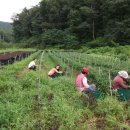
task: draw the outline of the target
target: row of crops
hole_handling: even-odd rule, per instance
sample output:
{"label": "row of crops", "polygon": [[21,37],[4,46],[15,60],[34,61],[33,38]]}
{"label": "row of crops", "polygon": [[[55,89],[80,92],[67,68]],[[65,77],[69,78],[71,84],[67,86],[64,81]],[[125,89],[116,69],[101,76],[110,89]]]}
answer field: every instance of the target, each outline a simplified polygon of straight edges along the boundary
{"label": "row of crops", "polygon": [[[45,94],[50,103],[46,103],[46,101],[44,101],[48,110],[48,113],[50,113],[50,117],[52,117],[50,122],[51,122],[48,126],[48,127],[52,125],[53,127],[53,123],[57,124],[59,129],[62,130],[68,129],[71,130],[75,129],[80,130],[91,130],[91,129],[95,130],[99,129],[101,130],[105,130],[112,129],[110,130],[119,129],[121,130],[126,129],[130,130],[128,122],[130,118],[129,116],[129,112],[130,108],[128,103],[124,102],[120,102],[114,98],[109,96],[106,96],[106,98],[102,100],[97,100],[97,105],[93,99],[93,98],[88,99],[85,94],[83,95],[75,90],[75,80],[77,72],[81,71],[81,68],[87,65],[81,63],[75,59],[67,52],[60,52],[50,51],[44,55],[48,55],[49,59],[45,57],[45,62],[49,67],[50,61],[48,64],[48,60],[51,59],[51,61],[55,62],[55,66],[57,63],[59,64],[65,69],[67,74],[64,76],[60,78],[48,83],[47,81],[46,85],[50,87],[48,89],[46,88]],[[100,75],[99,72],[95,79],[97,83],[103,85],[101,78],[102,79],[103,77],[101,73],[102,78],[97,76],[101,76]],[[90,72],[90,78],[95,74],[96,68],[94,71],[92,66],[90,66],[91,71]],[[107,89],[104,89],[100,86],[97,87],[100,88],[108,93],[109,85],[108,81],[108,85],[106,82],[107,87],[103,86]],[[110,81],[109,80],[109,76],[108,77],[106,80]],[[96,80],[100,78],[100,80]],[[50,109],[51,106],[51,111]],[[64,128],[63,126],[64,123]]]}
{"label": "row of crops", "polygon": [[[104,56],[92,54],[88,54],[73,52],[67,52],[53,51],[49,51],[49,55],[54,58],[60,61],[62,65],[67,64],[71,70],[73,70],[82,71],[80,70],[84,67],[88,67],[90,70],[90,74],[88,76],[91,80],[92,82],[96,84],[98,89],[102,90],[103,92],[108,93],[110,89],[112,82],[113,78],[117,75],[118,71],[123,70],[130,71],[130,62],[128,61],[122,61],[119,59],[114,57]],[[72,73],[74,72],[72,71],[71,71]]]}
{"label": "row of crops", "polygon": [[11,65],[5,66],[4,67],[0,69],[0,130],[24,130],[29,129],[29,124],[35,120],[36,119],[31,117],[31,116],[33,112],[32,110],[33,110],[35,100],[35,97],[37,90],[36,86],[37,80],[38,75],[37,72],[32,72],[28,71],[27,67],[29,62],[34,58],[37,57],[39,57],[40,52],[36,52],[29,57],[21,61]]}
{"label": "row of crops", "polygon": [[[67,130],[65,129],[72,130],[107,130],[112,129],[110,130],[119,129],[121,130],[126,129],[130,130],[129,124],[130,112],[130,108],[129,103],[119,101],[108,96],[104,99],[95,101],[94,99],[90,100],[88,96],[81,93],[75,90],[75,86],[74,82],[77,71],[80,71],[83,66],[83,63],[81,63],[77,60],[67,57],[62,58],[66,53],[56,52],[49,52],[42,53],[38,52],[23,60],[12,65],[5,66],[4,68],[0,69],[0,123],[0,130]],[[57,64],[61,64],[66,71],[65,75],[54,80],[50,80],[47,78],[47,74],[50,69]],[[28,63],[35,57],[37,57],[39,66],[36,71],[29,71],[27,68]],[[90,65],[91,72],[94,74],[90,74],[91,77],[95,74],[93,69]],[[97,78],[93,79],[97,82]]]}

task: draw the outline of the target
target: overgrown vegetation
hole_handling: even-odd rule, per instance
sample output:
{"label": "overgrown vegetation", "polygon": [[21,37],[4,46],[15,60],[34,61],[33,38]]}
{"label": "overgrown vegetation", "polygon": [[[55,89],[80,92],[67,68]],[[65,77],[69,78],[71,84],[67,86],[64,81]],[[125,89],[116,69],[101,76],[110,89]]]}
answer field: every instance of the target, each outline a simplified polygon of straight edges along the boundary
{"label": "overgrown vegetation", "polygon": [[108,47],[110,46],[104,47],[100,47],[91,49],[85,46],[81,46],[81,48],[79,52],[90,54],[95,54],[102,55],[103,54],[109,56],[114,56],[119,58],[123,60],[128,60],[128,59],[130,56],[130,46],[128,45],[124,46]]}
{"label": "overgrown vegetation", "polygon": [[[32,91],[23,90],[22,92],[23,87],[21,83],[17,80],[17,75],[18,77],[19,71],[20,71],[25,68],[32,58],[37,56],[39,54],[37,53],[35,54],[34,54],[29,58],[21,62],[16,63],[12,65],[7,66],[0,69],[0,74],[1,72],[0,79],[0,128],[1,130],[14,129],[19,129],[19,124],[21,124],[21,119],[22,121],[25,116],[24,121],[26,117],[27,116],[29,115],[29,110],[30,112],[32,108],[31,107],[33,101],[32,97],[33,93]],[[33,75],[33,74],[34,73],[30,74]]]}
{"label": "overgrown vegetation", "polygon": [[[92,130],[123,129],[130,129],[129,123],[130,119],[130,106],[129,102],[122,102],[118,100],[114,97],[110,97],[108,94],[105,98],[96,100],[89,95],[83,94],[75,90],[75,83],[74,85],[75,77],[75,71],[79,69],[78,65],[85,65],[80,61],[79,56],[84,56],[80,54],[77,55],[74,53],[77,58],[73,64],[68,60],[71,54],[73,58],[73,52],[69,53],[64,52],[47,52],[41,55],[38,62],[41,68],[37,69],[37,71],[29,71],[26,67],[30,60],[38,54],[33,54],[30,58],[6,67],[0,70],[0,96],[0,130],[9,130],[7,129],[17,130],[21,129],[26,130],[32,129],[33,130],[41,129],[46,130],[82,130]],[[66,69],[66,72],[64,76],[51,80],[47,79],[47,72],[57,64],[61,64],[63,68],[61,69]],[[90,71],[90,75],[92,75],[94,70],[94,66]],[[55,53],[60,54],[58,58]],[[97,60],[95,66],[99,64]],[[99,76],[96,72],[95,74],[97,77]],[[99,86],[103,92],[102,86]],[[102,84],[100,80],[98,82]],[[109,91],[106,92],[109,93]]]}

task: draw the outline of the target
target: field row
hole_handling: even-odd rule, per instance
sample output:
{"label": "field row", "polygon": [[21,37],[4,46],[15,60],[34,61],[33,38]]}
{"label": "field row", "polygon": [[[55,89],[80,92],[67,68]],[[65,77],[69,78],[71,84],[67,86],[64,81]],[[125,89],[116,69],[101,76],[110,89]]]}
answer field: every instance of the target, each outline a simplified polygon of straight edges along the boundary
{"label": "field row", "polygon": [[[73,64],[64,59],[58,57],[58,55],[54,55],[54,53],[49,52],[43,52],[42,54],[38,52],[23,60],[12,65],[6,66],[2,69],[0,69],[0,104],[0,129],[3,130],[65,130],[88,130],[93,129],[91,130],[123,129],[130,129],[129,124],[130,113],[129,112],[129,104],[120,102],[112,97],[106,95],[105,99],[95,101],[95,99],[81,93],[75,90],[75,78],[77,73],[84,66],[75,62]],[[67,73],[64,76],[51,80],[48,79],[47,74],[50,69],[57,64],[61,64],[64,70],[65,68]],[[35,57],[37,57],[39,66],[36,71],[29,71],[27,68],[28,63]],[[90,67],[92,74],[95,70]],[[89,75],[92,76],[93,74]]]}
{"label": "field row", "polygon": [[71,69],[67,70],[70,72],[71,72],[71,78],[72,76],[73,70],[77,70],[79,73],[83,67],[88,67],[90,70],[90,74],[87,76],[89,77],[91,82],[96,84],[98,89],[104,92],[104,93],[108,93],[111,92],[111,87],[112,81],[116,75],[117,75],[118,71],[122,70],[126,70],[126,71],[130,70],[130,65],[129,61],[122,61],[122,62],[117,58],[105,56],[101,56],[88,54],[72,52],[57,52],[59,51],[55,52],[52,51],[48,52],[50,56],[56,59],[64,66],[64,64],[67,64]]}

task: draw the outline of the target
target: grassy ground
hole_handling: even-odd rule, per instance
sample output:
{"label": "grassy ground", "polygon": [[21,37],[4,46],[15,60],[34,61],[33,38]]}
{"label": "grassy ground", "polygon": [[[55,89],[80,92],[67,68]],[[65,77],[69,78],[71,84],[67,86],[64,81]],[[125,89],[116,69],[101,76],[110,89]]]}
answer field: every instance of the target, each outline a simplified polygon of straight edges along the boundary
{"label": "grassy ground", "polygon": [[19,48],[21,49],[15,48],[6,48],[8,49],[3,48],[5,49],[0,49],[0,53],[12,52],[17,51],[35,51],[36,49],[29,48],[27,49],[23,49]]}
{"label": "grassy ground", "polygon": [[[0,129],[3,130],[63,130],[67,130],[65,129],[72,130],[117,130],[130,129],[129,125],[130,113],[130,104],[125,102],[121,102],[112,97],[108,96],[103,100],[95,100],[92,95],[86,95],[79,92],[75,90],[75,73],[73,76],[69,75],[65,75],[61,77],[51,80],[47,76],[47,72],[59,62],[55,60],[46,53],[38,60],[42,59],[41,65],[41,69],[37,69],[37,71],[30,71],[25,69],[25,65],[26,66],[30,59],[23,63],[18,63],[22,65],[14,65],[15,67],[9,69],[7,66],[8,70],[5,75],[5,71],[1,69],[1,74],[4,74],[1,77],[1,85],[3,82],[2,78],[6,76],[5,81],[7,85],[4,86],[7,88],[1,89],[4,87],[0,86],[0,90],[4,90],[1,94],[0,101]],[[8,83],[7,80],[7,75],[8,77]],[[8,74],[11,73],[11,76]]]}
{"label": "grassy ground", "polygon": [[44,107],[42,109],[41,115],[44,119],[40,120],[39,127],[40,128],[42,128],[46,130],[54,130],[52,129],[59,130],[57,129],[64,130],[68,129],[71,130],[75,129],[78,130],[84,130],[88,129],[89,130],[94,129],[92,130],[102,129],[100,130],[109,129],[124,129],[122,128],[130,129],[126,120],[129,118],[127,114],[129,113],[127,113],[129,109],[124,110],[124,102],[122,103],[117,100],[113,98],[108,96],[103,100],[99,100],[96,102],[94,98],[90,96],[90,97],[80,93],[75,90],[74,79],[75,81],[75,74],[73,78],[66,76],[51,80],[48,79],[46,75],[49,70],[56,65],[56,61],[55,61],[46,54],[44,57],[45,60],[43,64],[44,64],[42,70],[43,72],[42,85],[40,92],[41,98],[41,103]]}

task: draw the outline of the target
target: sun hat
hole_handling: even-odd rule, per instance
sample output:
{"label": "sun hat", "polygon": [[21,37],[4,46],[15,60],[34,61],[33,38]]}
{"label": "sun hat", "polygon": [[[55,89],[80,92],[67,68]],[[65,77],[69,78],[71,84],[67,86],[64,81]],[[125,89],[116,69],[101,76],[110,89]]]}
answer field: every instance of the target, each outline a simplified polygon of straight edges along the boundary
{"label": "sun hat", "polygon": [[127,72],[123,70],[124,71],[120,71],[118,72],[119,76],[124,77],[122,78],[128,79],[129,77],[128,73]]}
{"label": "sun hat", "polygon": [[89,69],[87,68],[83,68],[82,71],[83,72],[87,74],[89,73]]}

